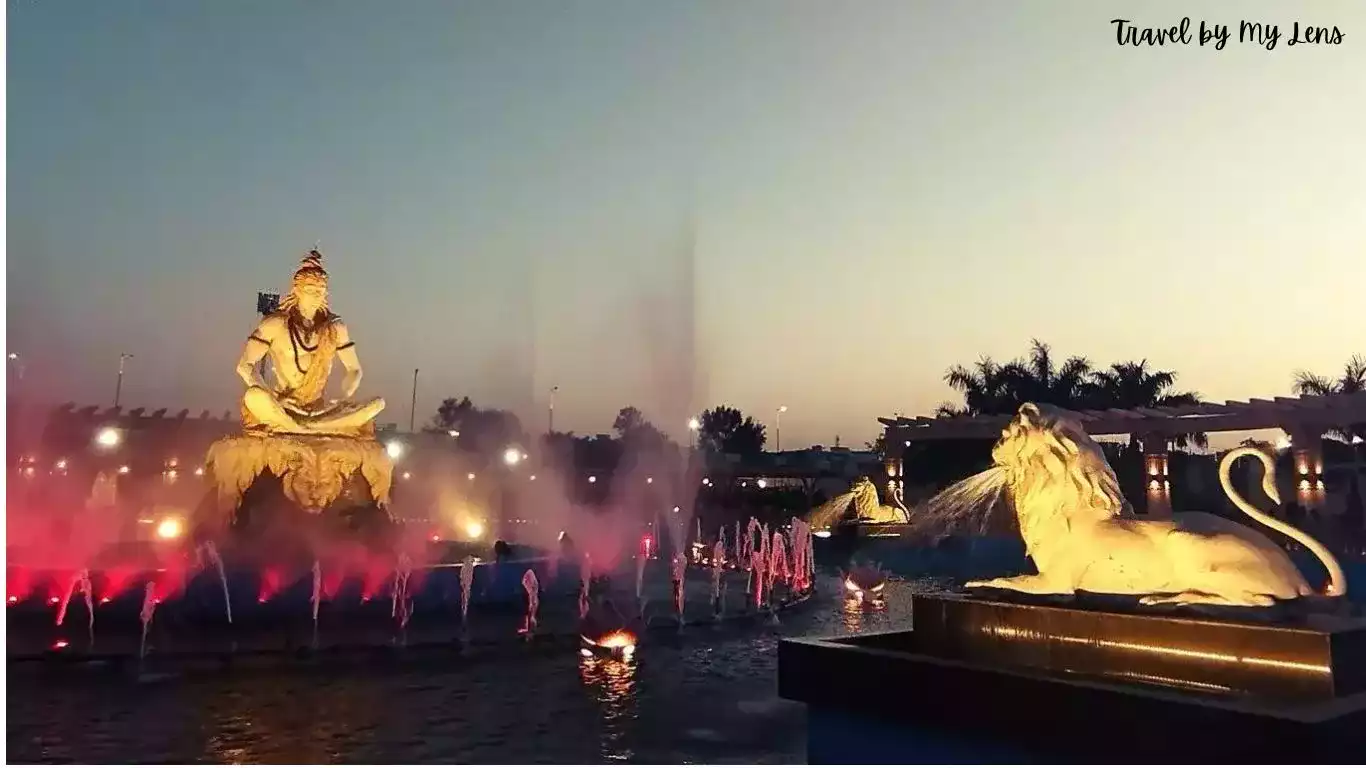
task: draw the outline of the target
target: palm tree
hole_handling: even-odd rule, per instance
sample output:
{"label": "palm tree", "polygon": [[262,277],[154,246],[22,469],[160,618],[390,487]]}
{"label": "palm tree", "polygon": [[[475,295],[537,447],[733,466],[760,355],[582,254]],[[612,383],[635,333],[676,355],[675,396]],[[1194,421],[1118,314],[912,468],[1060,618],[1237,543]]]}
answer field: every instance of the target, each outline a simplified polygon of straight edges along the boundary
{"label": "palm tree", "polygon": [[[1298,396],[1323,396],[1337,394],[1354,394],[1366,391],[1366,356],[1354,355],[1345,365],[1341,376],[1334,380],[1304,370],[1298,371],[1295,375],[1294,390]],[[1355,438],[1366,439],[1366,424],[1343,425],[1327,432],[1349,443]]]}
{"label": "palm tree", "polygon": [[1015,378],[1011,365],[1001,366],[989,357],[983,357],[970,369],[961,365],[952,366],[946,373],[944,379],[948,385],[963,394],[964,406],[960,408],[946,403],[939,406],[937,416],[958,416],[996,414],[1009,412],[1018,407],[1019,401],[1012,388]]}
{"label": "palm tree", "polygon": [[[1202,400],[1196,392],[1172,392],[1178,375],[1173,371],[1149,370],[1147,359],[1112,364],[1108,369],[1093,371],[1084,386],[1081,399],[1089,408],[1100,409],[1116,408],[1122,409],[1172,407],[1198,405]],[[1178,448],[1193,445],[1202,449],[1209,445],[1205,433],[1191,433],[1177,436],[1172,440]],[[1131,446],[1136,443],[1136,436],[1130,435]]]}
{"label": "palm tree", "polygon": [[1078,405],[1091,369],[1089,361],[1081,357],[1070,357],[1060,366],[1056,365],[1050,346],[1034,338],[1028,357],[1002,365],[987,357],[982,358],[970,369],[960,365],[949,369],[944,381],[964,395],[964,406],[960,408],[946,403],[938,407],[937,415],[942,416],[1001,414],[1013,413],[1025,402],[1045,403],[1064,408],[1074,408]]}
{"label": "palm tree", "polygon": [[1050,346],[1037,339],[1032,339],[1029,357],[1023,361],[1017,361],[1006,367],[1013,380],[1012,386],[1022,402],[1046,403],[1064,408],[1075,408],[1079,406],[1092,370],[1090,362],[1084,357],[1075,356],[1067,358],[1060,367],[1056,365]]}

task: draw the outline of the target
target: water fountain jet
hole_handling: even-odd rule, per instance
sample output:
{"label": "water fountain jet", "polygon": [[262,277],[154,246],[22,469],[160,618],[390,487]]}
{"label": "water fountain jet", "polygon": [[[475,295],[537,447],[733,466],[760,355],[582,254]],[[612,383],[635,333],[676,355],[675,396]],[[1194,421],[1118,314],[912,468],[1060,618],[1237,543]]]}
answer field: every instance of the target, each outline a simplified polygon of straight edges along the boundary
{"label": "water fountain jet", "polygon": [[154,617],[157,601],[155,595],[155,582],[148,581],[145,586],[143,603],[140,612],[140,617],[142,628],[139,655],[140,660],[146,658],[148,632]]}
{"label": "water fountain jet", "polygon": [[539,581],[534,571],[528,568],[522,578],[522,585],[527,597],[527,607],[524,624],[520,632],[529,638],[534,634],[537,624],[537,617],[539,606]]}
{"label": "water fountain jet", "polygon": [[474,579],[474,557],[468,555],[463,558],[460,570],[461,610],[461,621],[464,626],[468,626],[468,611],[471,592]]}
{"label": "water fountain jet", "polygon": [[211,564],[215,566],[218,575],[224,601],[227,623],[233,624],[231,603],[227,578],[223,562],[215,545],[212,541],[207,541],[200,546],[205,559]]}

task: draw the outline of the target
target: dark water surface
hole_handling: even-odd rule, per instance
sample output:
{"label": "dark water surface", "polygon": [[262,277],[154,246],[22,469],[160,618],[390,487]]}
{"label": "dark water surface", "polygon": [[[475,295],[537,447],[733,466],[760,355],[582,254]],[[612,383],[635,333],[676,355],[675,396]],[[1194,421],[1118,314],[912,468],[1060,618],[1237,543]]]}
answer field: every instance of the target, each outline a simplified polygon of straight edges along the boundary
{"label": "dark water surface", "polygon": [[573,652],[533,654],[452,668],[334,669],[326,674],[283,666],[273,671],[138,683],[124,678],[74,676],[56,680],[9,673],[6,756],[10,762],[153,763],[237,762],[246,763],[586,763],[605,762],[805,763],[805,707],[777,698],[777,646],[779,637],[844,634],[908,625],[911,582],[890,582],[885,611],[853,610],[843,602],[838,578],[822,577],[817,597],[782,617],[780,626],[690,627],[668,643],[646,639],[632,661],[581,658]]}

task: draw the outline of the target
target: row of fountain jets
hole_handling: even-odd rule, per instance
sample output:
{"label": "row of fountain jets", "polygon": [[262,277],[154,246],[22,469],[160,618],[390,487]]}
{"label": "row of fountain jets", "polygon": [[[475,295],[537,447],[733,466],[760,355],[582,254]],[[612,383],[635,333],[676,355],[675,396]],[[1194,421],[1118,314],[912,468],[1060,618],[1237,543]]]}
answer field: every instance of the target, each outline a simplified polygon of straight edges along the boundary
{"label": "row of fountain jets", "polygon": [[[727,560],[726,527],[720,528],[708,562],[711,569],[711,600],[715,616],[721,617],[725,594],[724,571],[728,564],[746,571],[746,594],[752,594],[756,611],[765,608],[776,584],[781,581],[800,594],[810,588],[815,578],[812,528],[803,520],[793,517],[786,536],[751,517],[743,537],[739,520],[734,525],[735,559]],[[413,604],[409,586],[414,564],[406,552],[399,555],[391,592],[391,615],[403,630],[412,616]],[[88,569],[82,569],[70,580],[57,610],[56,625],[63,626],[70,601],[79,590],[87,607],[89,640],[93,646],[95,613],[94,594]],[[205,542],[196,551],[198,562],[215,567],[220,580],[228,624],[234,620],[224,563],[213,542]],[[527,609],[520,633],[531,635],[535,631],[539,609],[539,580],[533,568],[525,570],[521,582],[527,597]],[[146,582],[140,614],[141,626],[140,658],[146,655],[148,633],[159,601],[154,582]],[[686,558],[676,553],[671,562],[674,607],[680,627],[684,620]],[[461,623],[467,623],[476,559],[468,555],[460,564]],[[584,552],[580,569],[579,618],[584,620],[590,609],[589,589],[593,572],[590,556]],[[311,616],[315,641],[322,595],[322,565],[316,558],[312,566]],[[643,591],[646,554],[636,556],[635,594],[640,616],[644,616],[645,600]]]}

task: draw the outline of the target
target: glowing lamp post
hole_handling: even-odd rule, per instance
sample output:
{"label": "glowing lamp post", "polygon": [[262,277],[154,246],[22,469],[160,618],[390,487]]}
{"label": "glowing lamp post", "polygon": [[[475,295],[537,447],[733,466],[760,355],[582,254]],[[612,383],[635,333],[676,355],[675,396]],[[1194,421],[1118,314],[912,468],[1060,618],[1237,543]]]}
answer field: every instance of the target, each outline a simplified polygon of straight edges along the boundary
{"label": "glowing lamp post", "polygon": [[775,432],[776,452],[782,452],[781,441],[781,417],[788,409],[786,405],[781,405],[776,409],[775,420]]}
{"label": "glowing lamp post", "polygon": [[524,456],[520,449],[513,447],[508,447],[503,454],[503,460],[506,465],[510,467],[515,466],[521,462]]}
{"label": "glowing lamp post", "polygon": [[122,434],[117,428],[111,427],[104,427],[97,432],[95,436],[95,442],[98,447],[108,450],[118,447],[122,441]]}

